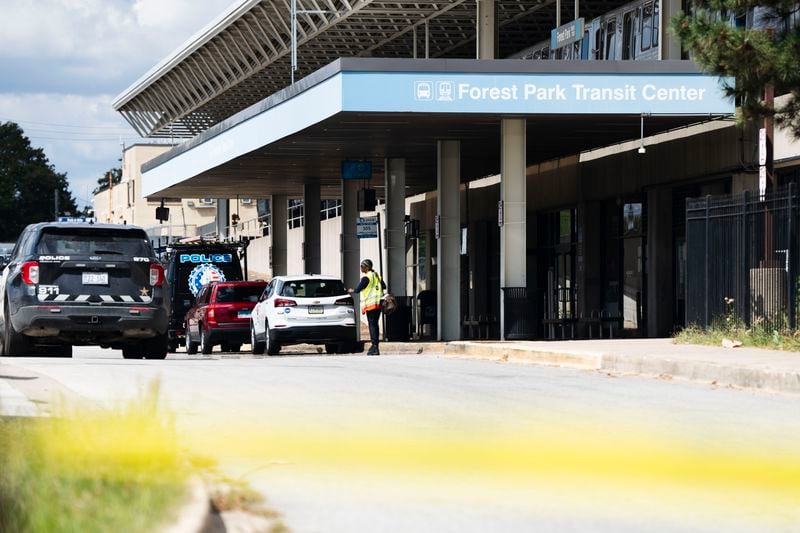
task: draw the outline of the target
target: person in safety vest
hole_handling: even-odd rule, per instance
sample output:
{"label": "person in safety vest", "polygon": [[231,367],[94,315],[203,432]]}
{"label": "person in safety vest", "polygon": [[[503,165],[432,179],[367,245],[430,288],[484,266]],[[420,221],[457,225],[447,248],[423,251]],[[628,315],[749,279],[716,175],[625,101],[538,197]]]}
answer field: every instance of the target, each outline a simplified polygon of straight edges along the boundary
{"label": "person in safety vest", "polygon": [[360,268],[363,275],[358,285],[355,289],[349,289],[349,293],[359,292],[362,314],[366,314],[369,327],[371,346],[366,355],[379,355],[379,322],[381,311],[381,301],[383,297],[386,286],[379,274],[372,269],[374,263],[369,259],[365,259],[360,263]]}

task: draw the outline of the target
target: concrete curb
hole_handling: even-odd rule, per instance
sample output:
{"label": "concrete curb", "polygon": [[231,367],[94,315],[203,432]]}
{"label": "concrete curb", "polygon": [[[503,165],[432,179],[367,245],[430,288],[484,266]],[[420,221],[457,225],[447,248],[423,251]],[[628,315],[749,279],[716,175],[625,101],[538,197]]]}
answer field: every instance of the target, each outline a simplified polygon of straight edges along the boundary
{"label": "concrete curb", "polygon": [[189,480],[189,490],[188,499],[179,510],[173,522],[160,529],[161,533],[205,533],[213,530],[212,510],[210,501],[210,497],[203,481],[199,478],[195,476]]}
{"label": "concrete curb", "polygon": [[714,383],[718,385],[795,394],[800,394],[800,373],[775,369],[762,369],[720,364],[704,361],[689,361],[643,355],[639,356],[604,354],[601,369],[616,372],[661,376],[668,375],[699,382]]}
{"label": "concrete curb", "polygon": [[512,343],[456,341],[445,344],[444,356],[493,360],[497,361],[557,366],[654,376],[670,376],[693,381],[718,385],[793,394],[800,394],[800,371],[775,368],[759,368],[701,360],[691,360],[674,358],[644,353],[640,355],[620,354],[587,350],[552,350]]}

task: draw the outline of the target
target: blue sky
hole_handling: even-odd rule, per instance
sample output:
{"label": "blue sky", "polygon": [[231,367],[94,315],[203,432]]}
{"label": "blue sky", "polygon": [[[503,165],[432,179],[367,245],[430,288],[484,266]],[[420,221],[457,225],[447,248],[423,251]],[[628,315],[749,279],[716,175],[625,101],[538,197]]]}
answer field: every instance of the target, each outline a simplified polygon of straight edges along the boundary
{"label": "blue sky", "polygon": [[112,100],[146,72],[223,11],[234,0],[0,0],[0,20],[4,21],[0,41],[0,121],[15,121],[21,126],[34,146],[42,148],[58,172],[67,172],[72,193],[81,207],[88,202],[87,194],[106,170],[119,165],[121,142],[131,143],[138,139],[136,133],[111,107]]}

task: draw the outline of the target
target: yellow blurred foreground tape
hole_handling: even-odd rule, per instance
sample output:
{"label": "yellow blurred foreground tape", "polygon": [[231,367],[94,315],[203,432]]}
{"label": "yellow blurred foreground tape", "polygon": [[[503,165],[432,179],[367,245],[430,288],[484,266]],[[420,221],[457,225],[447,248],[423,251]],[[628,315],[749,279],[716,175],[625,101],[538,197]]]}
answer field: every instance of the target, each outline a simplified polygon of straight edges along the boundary
{"label": "yellow blurred foreground tape", "polygon": [[[345,476],[371,476],[394,482],[425,486],[435,483],[438,491],[462,489],[466,485],[481,498],[504,498],[505,491],[546,493],[551,500],[561,498],[564,505],[600,506],[625,501],[641,506],[638,512],[662,514],[672,509],[719,513],[731,505],[755,519],[794,521],[800,519],[800,454],[788,455],[774,450],[736,448],[734,444],[714,449],[701,447],[689,439],[684,442],[648,436],[644,429],[631,433],[610,432],[599,427],[572,428],[571,432],[554,423],[554,428],[520,433],[481,433],[464,431],[461,435],[421,433],[342,429],[339,434],[288,427],[255,429],[251,427],[192,431],[190,437],[194,451],[226,461],[237,461],[255,465],[279,464],[306,471],[319,469]],[[268,487],[270,473],[263,473]]]}

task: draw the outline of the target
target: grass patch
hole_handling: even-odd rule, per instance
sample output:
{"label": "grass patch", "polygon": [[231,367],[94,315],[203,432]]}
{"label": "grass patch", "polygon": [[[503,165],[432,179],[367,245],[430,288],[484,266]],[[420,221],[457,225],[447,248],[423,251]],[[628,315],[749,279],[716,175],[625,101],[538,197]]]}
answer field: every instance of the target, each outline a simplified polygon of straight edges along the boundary
{"label": "grass patch", "polygon": [[159,409],[159,388],[157,382],[134,400],[115,409],[99,411],[69,411],[62,407],[54,417],[26,419],[0,419],[0,531],[27,533],[63,532],[98,533],[110,531],[148,532],[169,521],[171,512],[179,506],[186,493],[186,482],[192,470],[179,446],[172,417]]}
{"label": "grass patch", "polygon": [[742,346],[764,348],[791,351],[800,351],[800,331],[790,335],[776,330],[771,330],[764,328],[749,328],[730,326],[716,326],[705,329],[694,326],[690,326],[673,335],[673,342],[681,344],[694,344],[722,346],[723,339],[742,342]]}

